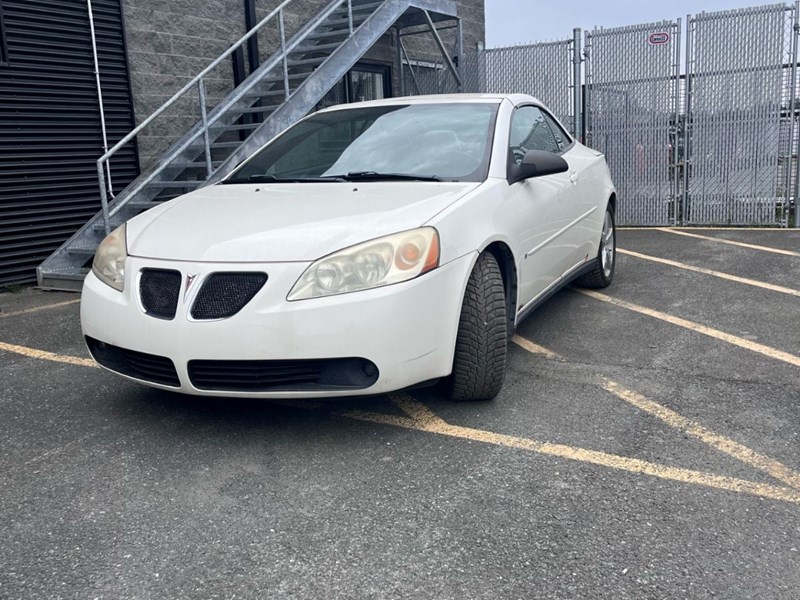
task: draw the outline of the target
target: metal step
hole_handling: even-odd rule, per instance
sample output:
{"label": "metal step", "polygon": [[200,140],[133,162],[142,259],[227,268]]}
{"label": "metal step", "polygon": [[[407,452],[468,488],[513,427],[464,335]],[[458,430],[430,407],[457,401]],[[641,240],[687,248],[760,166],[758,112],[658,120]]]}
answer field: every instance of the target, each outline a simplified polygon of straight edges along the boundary
{"label": "metal step", "polygon": [[294,49],[294,51],[289,55],[306,54],[313,52],[317,52],[330,50],[334,50],[338,48],[343,44],[340,43],[333,43],[329,44],[325,44],[313,46],[299,46]]}
{"label": "metal step", "polygon": [[[201,185],[204,181],[196,180],[187,180],[183,181],[172,181],[168,182],[158,181],[153,181],[147,184],[149,187],[187,189],[195,189]],[[233,147],[237,147],[241,144],[237,142],[238,143],[231,143]],[[212,145],[212,147],[216,147],[216,145]],[[127,203],[130,204],[131,200]]]}
{"label": "metal step", "polygon": [[297,66],[313,66],[318,65],[327,60],[328,56],[323,56],[325,57],[320,57],[307,59],[303,59],[291,61],[292,60],[288,61],[289,68]]}
{"label": "metal step", "polygon": [[79,267],[65,267],[63,268],[55,268],[45,271],[40,271],[39,286],[46,289],[66,291],[81,291],[85,277],[91,269]]}
{"label": "metal step", "polygon": [[96,244],[85,244],[81,244],[71,245],[67,247],[67,252],[72,255],[75,255],[89,257],[94,256],[97,248]]}
{"label": "metal step", "polygon": [[249,114],[266,113],[270,113],[274,111],[277,107],[277,105],[269,105],[267,106],[231,109],[231,114]]}
{"label": "metal step", "polygon": [[[234,149],[240,147],[243,142],[215,142],[211,144],[211,149],[221,149],[230,148]],[[198,182],[198,186],[199,184],[201,182]]]}
{"label": "metal step", "polygon": [[[231,125],[221,124],[215,124],[212,128],[216,130],[227,131],[235,131],[253,129],[259,127],[261,123],[255,122],[256,123],[242,124]],[[202,163],[204,167],[206,163]]]}

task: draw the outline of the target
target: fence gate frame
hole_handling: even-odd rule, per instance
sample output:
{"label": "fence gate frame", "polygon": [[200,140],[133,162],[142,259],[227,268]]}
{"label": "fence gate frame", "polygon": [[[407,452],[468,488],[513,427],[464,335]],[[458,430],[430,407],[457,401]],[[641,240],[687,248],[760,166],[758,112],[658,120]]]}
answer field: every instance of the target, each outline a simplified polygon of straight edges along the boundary
{"label": "fence gate frame", "polygon": [[[799,152],[797,100],[798,19],[800,2],[782,3],[687,16],[687,31],[685,53],[685,112],[683,134],[686,167],[683,171],[681,225],[754,225],[788,227],[791,201],[795,201],[795,227],[799,226],[797,199],[799,165],[795,152]],[[721,64],[737,51],[740,58],[752,59],[747,65],[720,69]],[[774,131],[774,144],[760,140],[770,126]],[[739,46],[713,47],[733,38]],[[749,193],[737,194],[737,187],[749,187]],[[759,23],[760,29],[754,29],[748,19]],[[697,108],[698,98],[704,101],[703,110]],[[736,39],[736,35],[748,32],[749,36]],[[774,86],[773,90],[762,91],[767,84]],[[752,167],[742,166],[751,157]],[[698,64],[698,53],[702,56],[702,64]],[[746,100],[737,108],[740,97]]]}
{"label": "fence gate frame", "polygon": [[[597,28],[585,31],[585,105],[584,120],[586,144],[604,153],[614,176],[620,198],[617,219],[620,225],[670,226],[678,224],[680,197],[680,57],[682,20],[676,19],[612,28]],[[602,47],[613,47],[612,52]]]}

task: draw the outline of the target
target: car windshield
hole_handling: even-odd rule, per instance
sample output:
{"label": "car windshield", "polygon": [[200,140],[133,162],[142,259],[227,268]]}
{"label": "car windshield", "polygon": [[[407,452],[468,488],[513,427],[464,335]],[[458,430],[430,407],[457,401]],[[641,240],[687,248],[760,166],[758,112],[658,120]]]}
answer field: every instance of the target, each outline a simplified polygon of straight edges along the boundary
{"label": "car windshield", "polygon": [[434,103],[349,108],[316,114],[292,127],[250,159],[224,183],[321,181],[342,180],[376,181],[383,180],[481,181],[486,179],[497,105],[492,103]]}

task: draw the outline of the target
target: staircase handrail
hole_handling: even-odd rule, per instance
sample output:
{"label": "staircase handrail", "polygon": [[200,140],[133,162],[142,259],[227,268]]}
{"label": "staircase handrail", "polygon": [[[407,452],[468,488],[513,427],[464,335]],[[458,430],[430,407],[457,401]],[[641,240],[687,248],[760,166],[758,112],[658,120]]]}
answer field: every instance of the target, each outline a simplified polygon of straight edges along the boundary
{"label": "staircase handrail", "polygon": [[[288,84],[286,68],[286,61],[285,34],[283,16],[284,8],[296,0],[283,0],[278,6],[220,55],[141,123],[126,135],[96,161],[102,208],[106,233],[110,233],[110,218],[108,196],[110,191],[113,199],[113,190],[107,189],[104,165],[116,152],[132,140],[143,129],[151,123],[178,100],[195,87],[198,87],[201,117],[204,127],[205,145],[207,168],[211,170],[207,115],[205,102],[204,77],[242,46],[277,16],[279,21],[280,40],[284,63],[284,72],[285,86],[288,96]],[[351,36],[353,31],[353,23],[352,0],[347,0],[349,26]]]}

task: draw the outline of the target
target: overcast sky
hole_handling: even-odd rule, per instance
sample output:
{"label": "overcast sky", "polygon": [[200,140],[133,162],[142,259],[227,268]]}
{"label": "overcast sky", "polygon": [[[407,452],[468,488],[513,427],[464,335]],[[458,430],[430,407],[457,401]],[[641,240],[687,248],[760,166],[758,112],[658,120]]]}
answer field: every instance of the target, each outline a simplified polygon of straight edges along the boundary
{"label": "overcast sky", "polygon": [[710,12],[773,3],[756,0],[672,0],[668,2],[649,0],[485,0],[486,26],[486,46],[490,48],[544,41],[571,38],[573,28],[579,27],[583,30],[592,29],[596,26],[612,27],[680,18],[685,19],[687,14],[694,14],[704,11]]}

